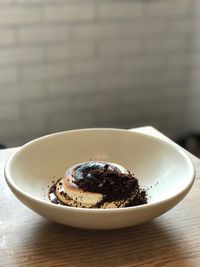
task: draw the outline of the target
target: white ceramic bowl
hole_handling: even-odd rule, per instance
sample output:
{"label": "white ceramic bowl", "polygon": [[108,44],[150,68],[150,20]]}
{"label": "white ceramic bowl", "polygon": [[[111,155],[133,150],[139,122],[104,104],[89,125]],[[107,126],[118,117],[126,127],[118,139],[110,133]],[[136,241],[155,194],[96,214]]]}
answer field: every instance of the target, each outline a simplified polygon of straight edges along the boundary
{"label": "white ceramic bowl", "polygon": [[[194,171],[193,164],[183,150],[176,145],[152,136],[127,130],[113,129],[81,129],[83,130],[68,131],[45,136],[30,142],[19,149],[8,161],[5,168],[5,172],[6,180],[10,188],[17,198],[27,206],[39,214],[50,220],[63,224],[76,227],[95,229],[112,229],[126,227],[142,223],[152,219],[164,213],[176,205],[189,192],[194,180]],[[47,196],[48,186],[52,184],[52,181],[62,177],[66,169],[74,164],[90,160],[92,159],[113,162],[120,164],[133,173],[139,179],[139,183],[142,188],[148,189],[148,204],[134,207],[107,209],[90,209],[61,206],[50,203]]]}

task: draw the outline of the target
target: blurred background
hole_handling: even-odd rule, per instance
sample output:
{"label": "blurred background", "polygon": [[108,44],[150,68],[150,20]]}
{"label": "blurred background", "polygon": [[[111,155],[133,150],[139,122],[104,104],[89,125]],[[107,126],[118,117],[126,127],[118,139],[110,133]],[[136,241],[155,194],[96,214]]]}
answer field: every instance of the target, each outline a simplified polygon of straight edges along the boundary
{"label": "blurred background", "polygon": [[200,133],[199,115],[200,111],[200,92],[199,88],[200,80],[200,37],[199,33],[200,13],[200,2],[196,0],[119,0],[0,0],[0,143],[8,147],[21,145],[34,138],[51,133],[71,129],[90,127],[107,127],[130,128],[148,125],[152,125],[174,140],[182,140],[186,136]]}

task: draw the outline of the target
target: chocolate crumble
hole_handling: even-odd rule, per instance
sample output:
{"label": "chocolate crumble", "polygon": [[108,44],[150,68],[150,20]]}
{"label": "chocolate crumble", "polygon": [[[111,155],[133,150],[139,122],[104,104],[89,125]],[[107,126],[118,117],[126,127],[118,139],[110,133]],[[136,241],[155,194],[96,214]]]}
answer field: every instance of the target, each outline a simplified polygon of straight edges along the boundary
{"label": "chocolate crumble", "polygon": [[[77,189],[86,192],[97,193],[103,196],[97,201],[90,206],[90,208],[105,208],[112,202],[114,207],[128,207],[140,205],[147,203],[147,190],[141,189],[138,182],[134,174],[127,170],[122,171],[115,165],[111,163],[93,162],[81,164],[75,166],[74,170],[71,175],[72,179],[72,186]],[[85,208],[84,202],[82,205],[82,196],[71,198],[65,191],[63,184],[62,179],[66,179],[69,183],[69,176],[67,177],[61,178],[54,184],[50,188],[48,193],[48,197],[51,202],[55,204],[71,206]],[[86,204],[88,205],[86,200]]]}
{"label": "chocolate crumble", "polygon": [[[104,169],[98,169],[90,170],[90,175],[94,179],[87,178],[87,171],[83,175],[84,178],[74,181],[77,186],[85,191],[93,192],[102,194],[103,198],[102,202],[120,201],[125,199],[130,198],[130,200],[127,206],[134,206],[148,203],[145,190],[140,190],[138,182],[134,175],[129,172],[128,174],[121,174],[114,170],[109,170],[108,165],[104,165]],[[133,194],[136,196],[132,199]],[[99,206],[103,203],[98,203]]]}

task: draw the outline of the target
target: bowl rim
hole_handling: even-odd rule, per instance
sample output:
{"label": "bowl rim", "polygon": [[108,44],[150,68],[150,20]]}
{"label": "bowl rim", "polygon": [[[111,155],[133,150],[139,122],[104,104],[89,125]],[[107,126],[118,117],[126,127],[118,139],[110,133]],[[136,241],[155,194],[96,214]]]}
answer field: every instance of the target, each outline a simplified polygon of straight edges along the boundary
{"label": "bowl rim", "polygon": [[[48,206],[53,208],[60,209],[66,212],[68,210],[80,212],[102,213],[123,212],[133,210],[138,210],[146,208],[150,208],[155,206],[164,204],[170,202],[179,197],[183,194],[187,194],[191,188],[194,182],[196,173],[195,169],[194,164],[187,154],[186,154],[185,150],[171,140],[166,140],[148,133],[133,131],[133,129],[108,128],[107,128],[82,128],[78,129],[62,131],[49,134],[39,137],[28,142],[23,145],[15,152],[9,157],[4,167],[4,176],[7,183],[11,190],[15,195],[20,194],[20,196],[24,197],[44,206]],[[184,159],[187,163],[190,169],[191,173],[186,186],[181,190],[177,193],[165,199],[152,203],[143,204],[138,206],[115,208],[104,209],[98,208],[88,208],[74,207],[62,205],[57,205],[49,201],[43,200],[31,195],[31,194],[27,193],[23,190],[17,185],[15,183],[11,176],[10,169],[9,169],[14,159],[28,147],[33,144],[44,139],[49,138],[53,136],[64,135],[69,133],[82,132],[86,132],[88,131],[111,131],[124,132],[136,135],[141,136],[155,140],[156,142],[163,143],[175,149]]]}

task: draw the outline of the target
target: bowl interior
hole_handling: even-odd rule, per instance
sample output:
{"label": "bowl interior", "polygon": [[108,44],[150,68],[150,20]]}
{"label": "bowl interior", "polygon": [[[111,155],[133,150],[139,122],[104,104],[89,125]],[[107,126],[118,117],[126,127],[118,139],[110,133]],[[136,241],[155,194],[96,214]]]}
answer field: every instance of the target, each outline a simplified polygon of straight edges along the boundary
{"label": "bowl interior", "polygon": [[78,163],[93,160],[107,161],[120,164],[135,174],[139,181],[140,187],[148,190],[148,203],[154,203],[172,197],[186,188],[192,180],[193,172],[192,165],[190,161],[180,148],[154,137],[144,134],[132,132],[127,130],[105,129],[86,129],[84,130],[63,132],[43,137],[35,140],[22,147],[10,160],[6,171],[9,182],[18,190],[22,191],[31,196],[40,200],[49,202],[47,195],[49,186],[55,181],[63,176],[66,169],[71,166]]}

